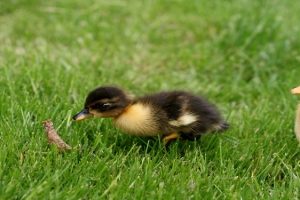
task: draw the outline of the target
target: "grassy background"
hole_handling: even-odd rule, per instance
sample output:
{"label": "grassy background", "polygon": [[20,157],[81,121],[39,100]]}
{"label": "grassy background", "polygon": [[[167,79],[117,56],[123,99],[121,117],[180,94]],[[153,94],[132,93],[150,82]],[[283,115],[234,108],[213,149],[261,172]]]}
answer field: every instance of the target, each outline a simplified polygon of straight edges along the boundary
{"label": "grassy background", "polygon": [[[300,177],[299,146],[293,132],[293,128],[297,97],[290,94],[290,89],[299,85],[300,69],[300,31],[299,20],[300,2],[295,0],[266,0],[195,1],[185,0],[110,0],[73,1],[1,0],[0,5],[0,105],[1,112],[0,135],[0,199],[185,199],[300,199]],[[129,92],[137,95],[171,89],[184,89],[203,96],[218,106],[227,120],[231,123],[232,129],[223,134],[207,135],[197,142],[174,142],[166,149],[157,140],[126,135],[115,129],[109,120],[93,119],[74,124],[70,118],[82,108],[87,93],[96,86],[109,84],[121,86]],[[48,146],[41,122],[48,118],[52,119],[61,137],[75,149],[65,154],[58,154],[55,148]]]}

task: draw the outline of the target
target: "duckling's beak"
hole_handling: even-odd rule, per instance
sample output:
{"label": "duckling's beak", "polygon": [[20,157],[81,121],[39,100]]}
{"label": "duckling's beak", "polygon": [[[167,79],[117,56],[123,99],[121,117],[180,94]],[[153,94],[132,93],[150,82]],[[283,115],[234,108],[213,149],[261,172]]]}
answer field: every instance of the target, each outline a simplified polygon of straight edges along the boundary
{"label": "duckling's beak", "polygon": [[89,111],[86,107],[86,109],[84,109],[80,112],[77,114],[73,116],[73,120],[76,121],[78,121],[83,120],[88,118],[93,117],[93,114],[89,113]]}
{"label": "duckling's beak", "polygon": [[291,90],[291,93],[294,94],[300,94],[300,86],[297,87]]}

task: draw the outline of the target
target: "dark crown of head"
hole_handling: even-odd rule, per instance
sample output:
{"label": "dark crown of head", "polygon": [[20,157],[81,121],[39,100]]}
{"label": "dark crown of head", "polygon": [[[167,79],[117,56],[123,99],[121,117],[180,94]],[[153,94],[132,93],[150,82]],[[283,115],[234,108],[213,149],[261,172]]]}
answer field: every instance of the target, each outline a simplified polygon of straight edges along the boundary
{"label": "dark crown of head", "polygon": [[105,87],[99,87],[90,92],[87,98],[86,99],[85,105],[87,106],[87,105],[91,104],[96,101],[103,99],[111,99],[115,97],[124,97],[127,95],[120,89],[115,87],[109,86]]}

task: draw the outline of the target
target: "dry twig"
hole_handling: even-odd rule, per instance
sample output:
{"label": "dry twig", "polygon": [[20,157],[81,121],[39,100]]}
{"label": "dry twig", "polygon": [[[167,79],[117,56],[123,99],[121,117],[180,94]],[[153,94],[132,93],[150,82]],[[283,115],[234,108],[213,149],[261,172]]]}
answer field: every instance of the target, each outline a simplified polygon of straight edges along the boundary
{"label": "dry twig", "polygon": [[53,122],[49,119],[45,121],[43,121],[43,124],[46,131],[46,134],[48,142],[51,146],[51,144],[55,144],[57,146],[58,150],[62,151],[67,150],[71,150],[72,148],[72,147],[65,143],[60,137],[57,133],[53,126]]}

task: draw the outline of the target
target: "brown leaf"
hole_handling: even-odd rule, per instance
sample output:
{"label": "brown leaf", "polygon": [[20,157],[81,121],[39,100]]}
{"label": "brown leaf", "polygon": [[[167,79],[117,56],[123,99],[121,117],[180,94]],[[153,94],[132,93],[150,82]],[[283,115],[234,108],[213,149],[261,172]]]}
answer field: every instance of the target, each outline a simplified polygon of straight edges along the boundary
{"label": "brown leaf", "polygon": [[55,144],[60,151],[67,150],[71,150],[72,148],[72,147],[65,143],[60,137],[57,133],[53,126],[53,122],[49,119],[45,121],[43,121],[43,124],[46,131],[46,133],[47,139],[49,144]]}

